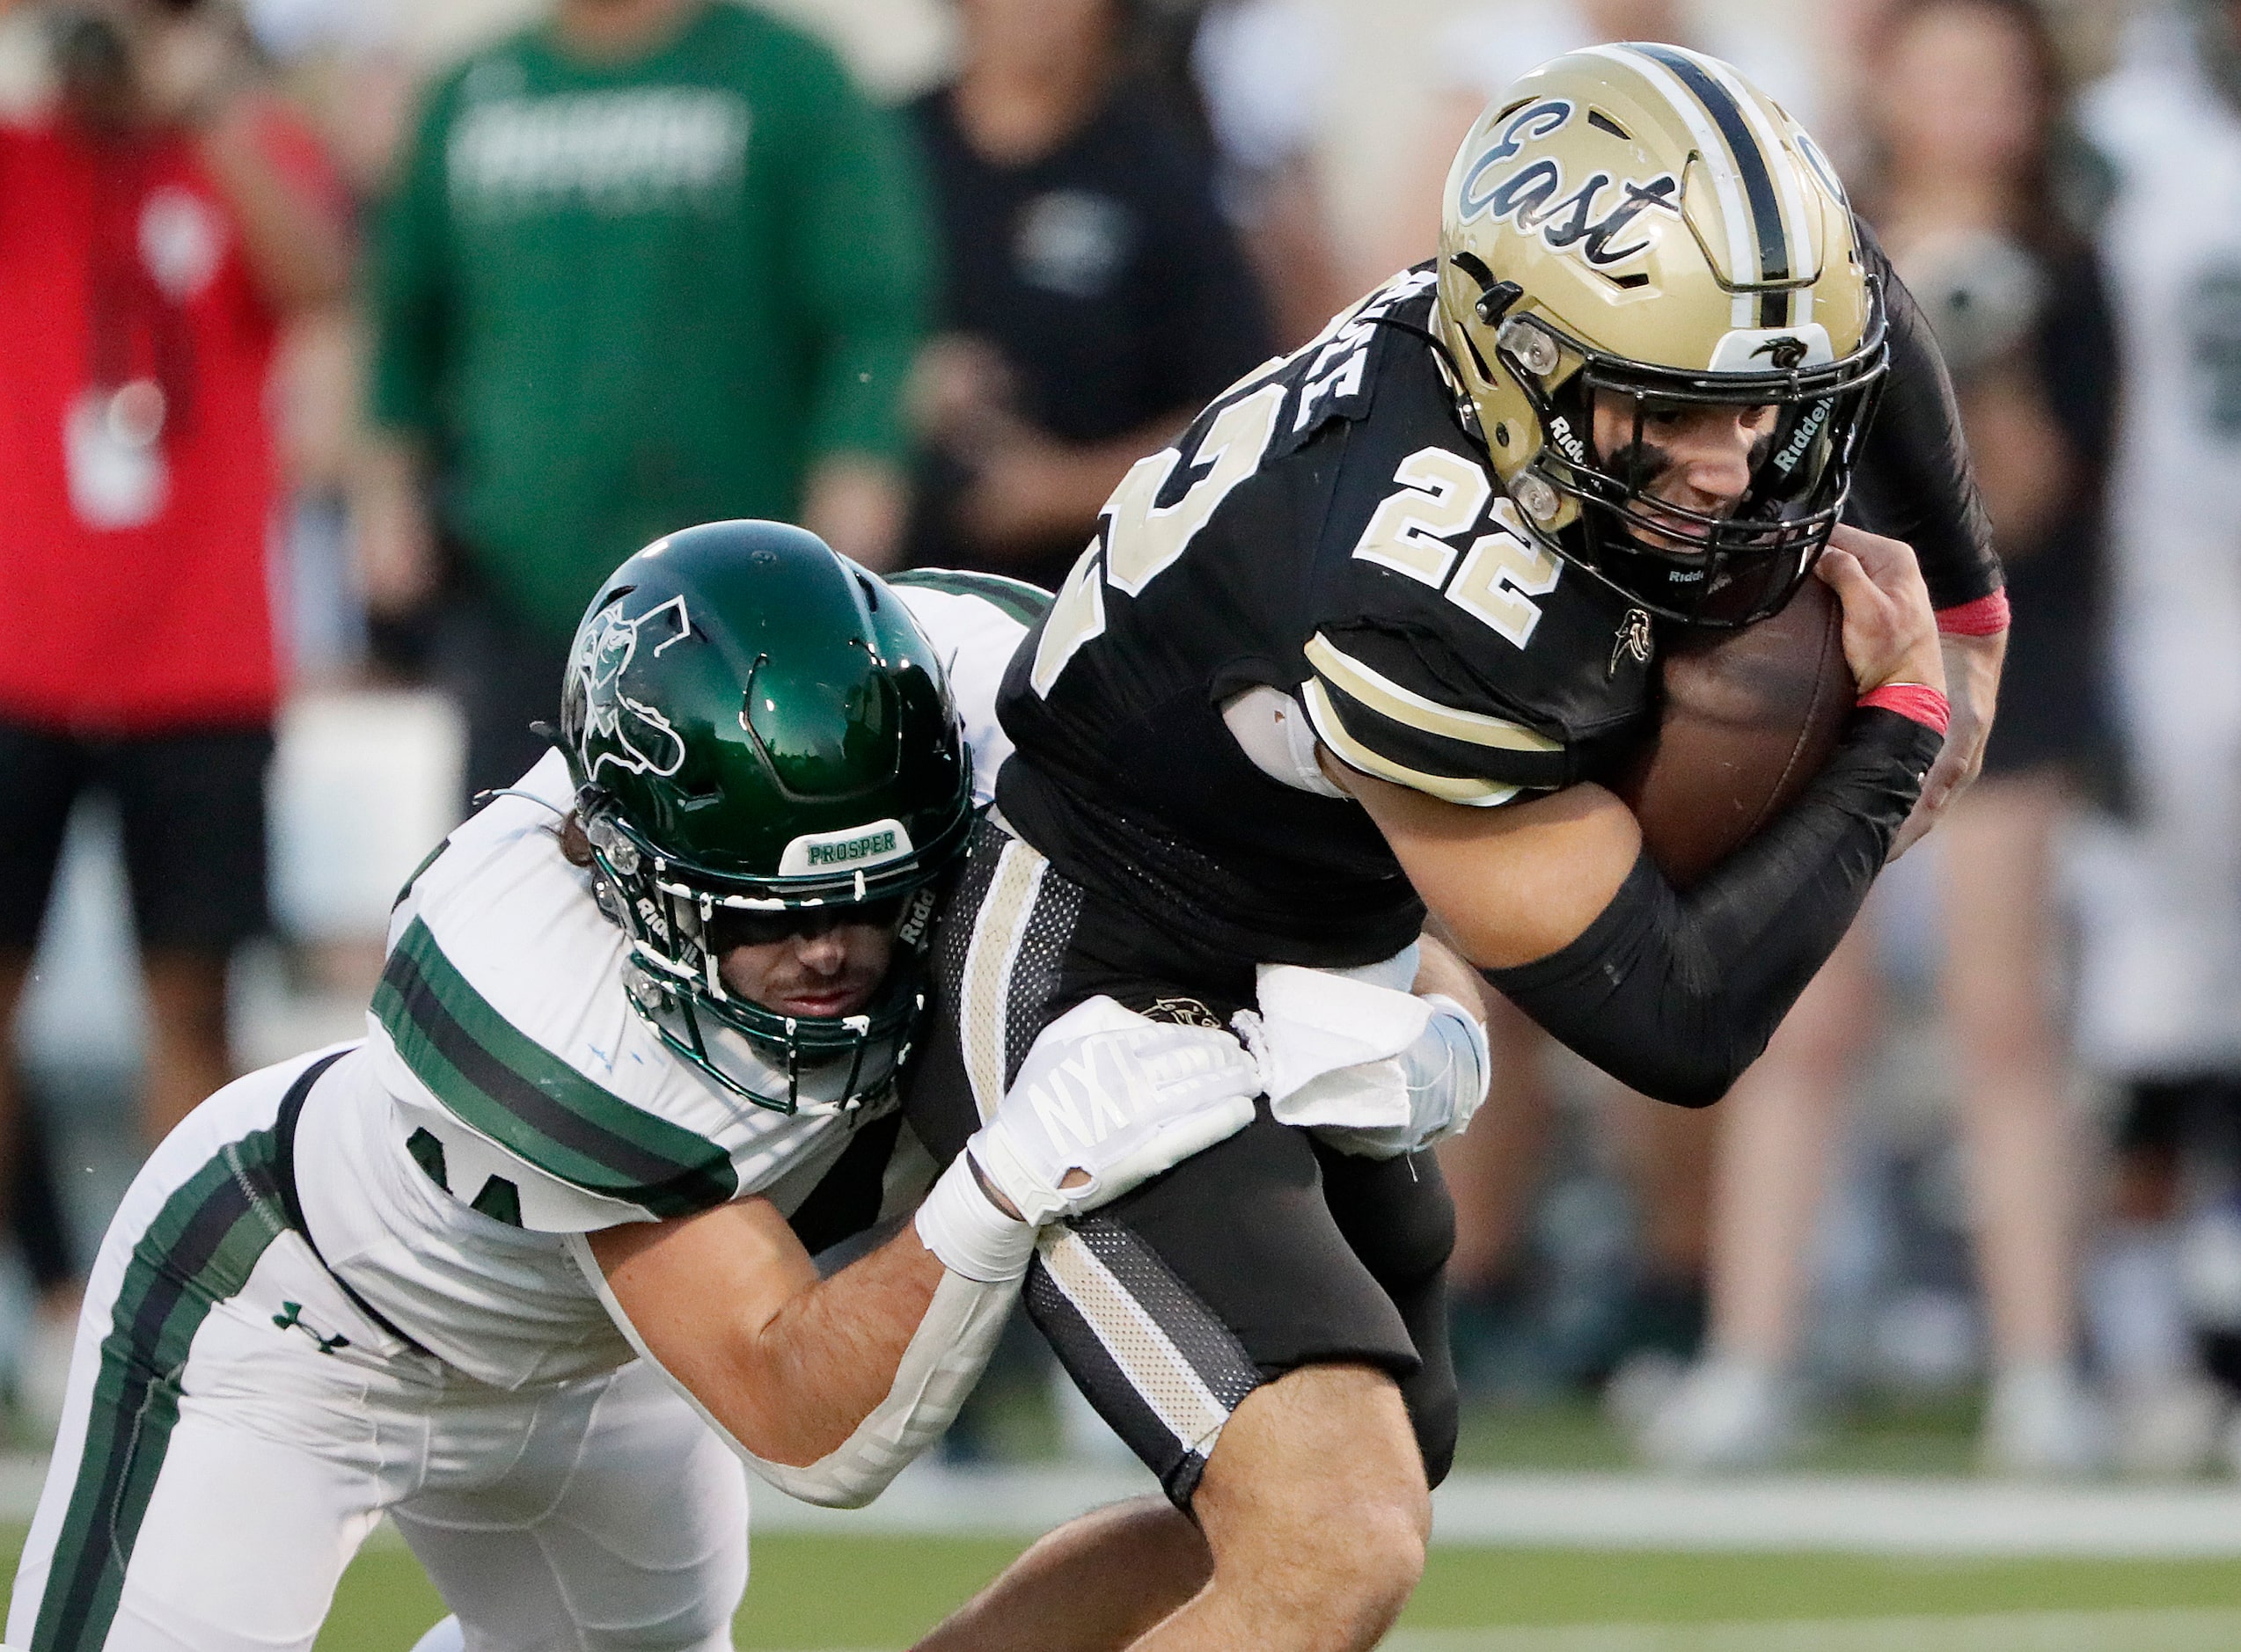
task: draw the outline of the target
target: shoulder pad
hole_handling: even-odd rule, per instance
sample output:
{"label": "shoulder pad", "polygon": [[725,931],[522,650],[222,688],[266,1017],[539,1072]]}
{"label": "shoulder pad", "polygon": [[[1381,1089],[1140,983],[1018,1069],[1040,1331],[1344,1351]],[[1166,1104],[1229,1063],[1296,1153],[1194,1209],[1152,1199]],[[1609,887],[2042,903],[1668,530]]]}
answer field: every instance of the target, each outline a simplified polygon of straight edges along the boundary
{"label": "shoulder pad", "polygon": [[975,803],[985,805],[993,800],[996,775],[1014,748],[997,717],[997,702],[1008,665],[1022,640],[1049,610],[1053,598],[1040,588],[994,575],[942,570],[915,570],[890,580],[941,660],[972,761]]}
{"label": "shoulder pad", "polygon": [[1381,325],[1386,318],[1425,327],[1437,278],[1435,267],[1428,263],[1405,270],[1334,318],[1316,338],[1284,360],[1272,374],[1293,389],[1288,415],[1271,450],[1278,456],[1301,446],[1333,419],[1360,420],[1369,415],[1381,368],[1395,353],[1424,347],[1401,328]]}
{"label": "shoulder pad", "polygon": [[[917,568],[886,576],[885,582],[900,592],[922,591],[970,600],[993,610],[1024,627],[1034,625],[1047,613],[1054,599],[1052,594],[1034,584],[1000,575],[978,571]],[[920,613],[921,604],[906,595],[904,599],[915,615]]]}
{"label": "shoulder pad", "polygon": [[723,1144],[626,1099],[518,1027],[484,995],[440,945],[426,921],[415,917],[394,945],[373,1000],[371,1014],[407,1071],[459,1124],[546,1177],[592,1199],[661,1217],[685,1214],[726,1202],[738,1191],[738,1177]]}

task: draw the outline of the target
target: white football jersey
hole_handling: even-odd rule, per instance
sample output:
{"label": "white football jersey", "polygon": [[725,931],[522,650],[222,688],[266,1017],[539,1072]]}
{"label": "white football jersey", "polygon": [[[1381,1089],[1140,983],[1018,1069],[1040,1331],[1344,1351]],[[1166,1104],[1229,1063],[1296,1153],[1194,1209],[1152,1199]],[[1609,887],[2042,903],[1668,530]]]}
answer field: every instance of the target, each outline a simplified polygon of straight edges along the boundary
{"label": "white football jersey", "polygon": [[[332,1269],[406,1336],[479,1379],[506,1387],[585,1374],[626,1361],[632,1352],[574,1262],[567,1237],[760,1195],[801,1225],[806,1200],[845,1205],[855,1229],[908,1210],[931,1180],[933,1165],[902,1125],[893,1094],[849,1111],[812,1101],[787,1115],[734,1095],[672,1054],[632,1007],[621,981],[628,939],[595,903],[589,874],[563,858],[556,830],[574,798],[564,758],[555,751],[456,830],[410,883],[391,917],[388,965],[369,1014],[369,1039],[323,1080],[300,1126],[297,1170],[311,1234]],[[931,574],[904,576],[897,588],[947,669],[973,759],[976,802],[987,803],[1008,744],[996,723],[993,701],[1005,666],[1044,595],[1007,581]]]}
{"label": "white football jersey", "polygon": [[2135,808],[2127,829],[2098,832],[2078,883],[2086,935],[2079,996],[2079,1044],[2094,1065],[2120,1074],[2225,1070],[2241,1058],[2241,219],[2225,204],[2241,198],[2241,115],[2199,67],[2183,20],[2151,11],[2135,21],[2125,64],[2082,101],[2086,133],[2113,164],[2118,186],[2098,242],[2117,311],[2123,349],[2122,422],[2109,486],[2110,667],[2130,757]]}
{"label": "white football jersey", "polygon": [[2149,581],[2169,588],[2180,602],[2199,600],[2202,576],[2222,581],[2230,564],[2241,513],[2241,217],[2215,204],[2241,199],[2241,113],[2214,88],[2194,58],[2181,26],[2158,17],[2135,29],[2125,64],[2081,99],[2081,118],[2088,135],[2113,165],[2117,186],[2098,241],[2120,323],[2125,376],[2121,434],[2112,477],[2112,528],[2119,539],[2119,582]]}

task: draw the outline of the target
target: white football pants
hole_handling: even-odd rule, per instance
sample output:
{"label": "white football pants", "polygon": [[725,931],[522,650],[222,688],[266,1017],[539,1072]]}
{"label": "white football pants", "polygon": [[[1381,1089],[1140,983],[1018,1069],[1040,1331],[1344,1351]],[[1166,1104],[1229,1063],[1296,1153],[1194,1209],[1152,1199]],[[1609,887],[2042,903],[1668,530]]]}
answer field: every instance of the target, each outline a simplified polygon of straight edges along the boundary
{"label": "white football pants", "polygon": [[240,1079],[206,1101],[157,1151],[126,1195],[91,1277],[56,1451],[15,1582],[5,1641],[23,1652],[272,1652],[313,1644],[341,1571],[383,1514],[393,1518],[461,1624],[466,1652],[670,1652],[725,1648],[748,1574],[744,1468],[657,1372],[640,1363],[591,1378],[506,1392],[472,1380],[384,1330],[345,1294],[288,1217],[294,1200],[284,1134],[275,1129],[286,1095],[313,1064],[306,1057]]}

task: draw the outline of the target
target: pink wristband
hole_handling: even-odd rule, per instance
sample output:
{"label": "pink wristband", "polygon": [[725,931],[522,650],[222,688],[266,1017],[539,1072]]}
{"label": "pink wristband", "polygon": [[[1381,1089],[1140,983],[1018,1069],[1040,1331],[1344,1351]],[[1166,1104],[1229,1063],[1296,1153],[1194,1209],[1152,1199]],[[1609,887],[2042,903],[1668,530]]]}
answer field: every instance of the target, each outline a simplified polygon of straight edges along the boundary
{"label": "pink wristband", "polygon": [[1992,635],[2010,628],[2010,612],[2007,594],[2003,588],[1975,600],[1936,610],[1937,630],[1944,635],[1978,636]]}
{"label": "pink wristband", "polygon": [[1877,707],[1892,710],[1943,735],[1948,731],[1951,718],[1950,705],[1945,693],[1928,685],[1910,683],[1887,684],[1859,698],[1857,704],[1860,708]]}

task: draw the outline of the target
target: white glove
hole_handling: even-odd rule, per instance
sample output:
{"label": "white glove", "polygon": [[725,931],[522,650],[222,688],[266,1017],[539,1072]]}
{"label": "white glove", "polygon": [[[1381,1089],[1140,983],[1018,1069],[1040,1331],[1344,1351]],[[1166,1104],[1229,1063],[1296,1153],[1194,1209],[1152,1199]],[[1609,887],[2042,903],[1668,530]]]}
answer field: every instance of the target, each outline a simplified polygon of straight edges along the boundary
{"label": "white glove", "polygon": [[1486,1097],[1491,1061],[1483,1025],[1463,1005],[1443,995],[1417,996],[1342,972],[1265,964],[1257,972],[1258,1013],[1242,1011],[1233,1021],[1255,1055],[1278,1121],[1310,1129],[1343,1151],[1379,1159],[1403,1155],[1462,1129]]}
{"label": "white glove", "polygon": [[1464,1130],[1486,1098],[1490,1080],[1490,1053],[1483,1025],[1467,1007],[1444,994],[1427,994],[1420,1000],[1433,1008],[1424,1034],[1397,1057],[1408,1089],[1410,1113],[1406,1124],[1360,1128],[1334,1122],[1317,1127],[1316,1134],[1341,1151],[1377,1159],[1410,1153]]}
{"label": "white glove", "polygon": [[1261,1084],[1256,1062],[1230,1034],[1219,1030],[1152,1021],[1102,995],[1089,999],[1044,1027],[993,1115],[965,1146],[991,1185],[1002,1191],[1030,1224],[1040,1226],[1098,1207],[1241,1129],[1251,1121]]}

